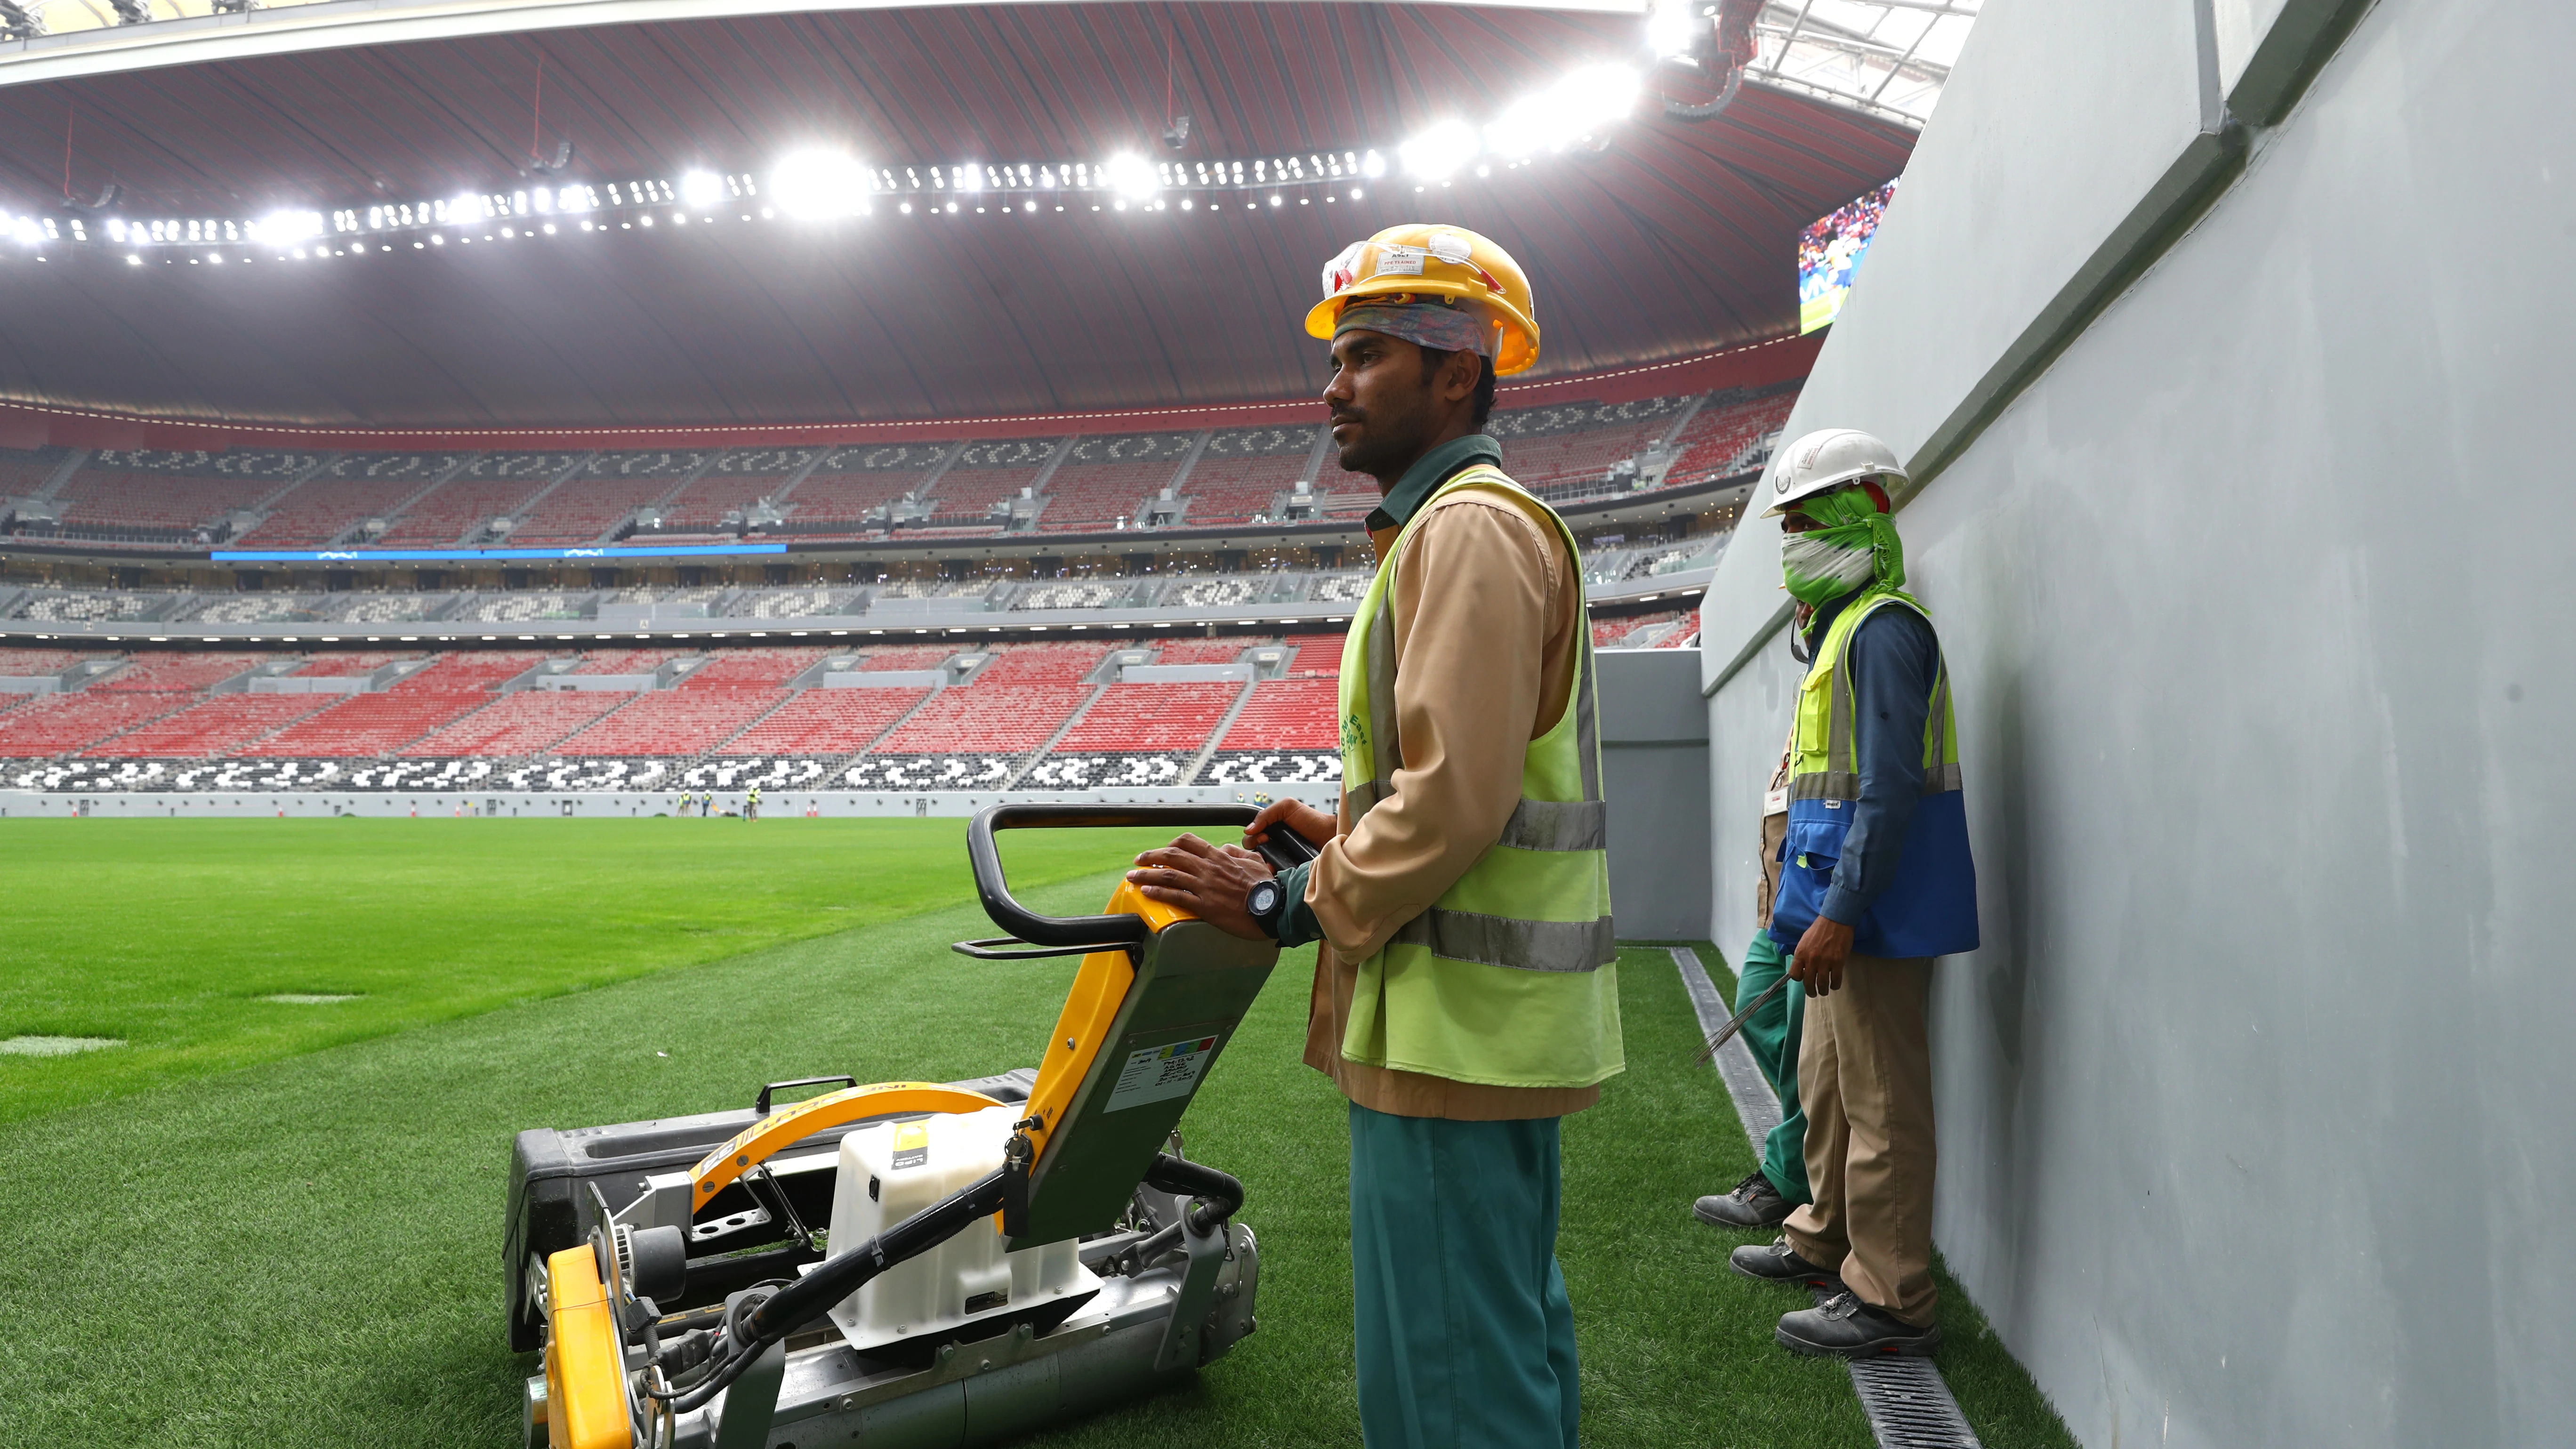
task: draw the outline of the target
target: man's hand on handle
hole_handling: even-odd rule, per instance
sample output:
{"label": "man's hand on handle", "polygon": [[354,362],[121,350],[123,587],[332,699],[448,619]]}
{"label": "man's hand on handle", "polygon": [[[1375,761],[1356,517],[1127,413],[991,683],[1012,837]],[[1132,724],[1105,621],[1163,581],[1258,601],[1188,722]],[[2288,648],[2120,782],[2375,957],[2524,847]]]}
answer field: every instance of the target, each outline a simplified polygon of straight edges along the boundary
{"label": "man's hand on handle", "polygon": [[[1154,901],[1183,907],[1210,924],[1244,939],[1270,940],[1250,914],[1245,901],[1253,885],[1275,875],[1270,865],[1254,851],[1237,845],[1216,846],[1192,834],[1182,834],[1171,846],[1139,854],[1126,878]],[[1318,846],[1334,837],[1337,823],[1334,817],[1290,798],[1268,804],[1245,830],[1246,841],[1259,845],[1273,828],[1292,833]]]}
{"label": "man's hand on handle", "polygon": [[1152,900],[1186,908],[1200,919],[1238,937],[1257,941],[1270,939],[1246,910],[1246,897],[1254,884],[1275,874],[1267,862],[1254,852],[1236,845],[1217,846],[1185,832],[1171,846],[1141,853],[1126,878]]}
{"label": "man's hand on handle", "polygon": [[1335,837],[1339,826],[1336,817],[1293,798],[1283,798],[1265,806],[1245,829],[1245,841],[1255,846],[1265,842],[1272,827],[1281,827],[1318,849]]}
{"label": "man's hand on handle", "polygon": [[1813,920],[1796,945],[1788,967],[1788,976],[1801,982],[1805,993],[1811,997],[1825,997],[1841,985],[1854,934],[1852,927],[1819,915]]}

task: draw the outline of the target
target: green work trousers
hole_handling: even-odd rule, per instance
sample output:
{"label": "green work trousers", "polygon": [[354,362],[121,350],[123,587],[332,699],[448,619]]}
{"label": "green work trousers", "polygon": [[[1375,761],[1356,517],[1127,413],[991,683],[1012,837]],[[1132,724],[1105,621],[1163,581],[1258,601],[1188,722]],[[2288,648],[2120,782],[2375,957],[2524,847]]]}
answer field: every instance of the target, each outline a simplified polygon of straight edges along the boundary
{"label": "green work trousers", "polygon": [[1554,1254],[1560,1208],[1559,1119],[1464,1121],[1389,1115],[1352,1103],[1350,1179],[1358,1402],[1367,1449],[1576,1449],[1579,1412],[1576,1344],[1566,1286]]}
{"label": "green work trousers", "polygon": [[[1804,1013],[1802,985],[1793,981],[1747,1021],[1739,1033],[1782,1104],[1783,1120],[1766,1135],[1760,1166],[1771,1185],[1793,1207],[1813,1200],[1803,1154],[1807,1120],[1800,1100],[1797,1073]],[[1745,949],[1737,982],[1735,1010],[1740,1010],[1786,974],[1791,957],[1774,942],[1767,930],[1757,930]]]}

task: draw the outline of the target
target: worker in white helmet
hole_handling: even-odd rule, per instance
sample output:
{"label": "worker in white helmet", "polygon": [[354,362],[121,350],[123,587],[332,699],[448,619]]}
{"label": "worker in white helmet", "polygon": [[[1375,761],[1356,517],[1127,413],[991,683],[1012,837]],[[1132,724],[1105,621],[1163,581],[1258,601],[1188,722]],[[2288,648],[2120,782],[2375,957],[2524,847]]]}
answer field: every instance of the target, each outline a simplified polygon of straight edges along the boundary
{"label": "worker in white helmet", "polygon": [[1350,624],[1341,668],[1342,792],[1337,816],[1287,799],[1265,806],[1246,836],[1284,829],[1320,847],[1318,858],[1275,879],[1257,855],[1188,838],[1140,857],[1131,881],[1225,929],[1294,946],[1321,939],[1305,1057],[1349,1098],[1357,1400],[1369,1449],[1575,1449],[1580,1405],[1572,1308],[1556,1261],[1561,1117],[1597,1102],[1601,1082],[1622,1068],[1591,650],[1574,539],[1559,516],[1501,471],[1502,445],[1484,431],[1496,379],[1532,364],[1540,342],[1528,280],[1501,246],[1457,227],[1412,224],[1386,230],[1334,258],[1306,328],[1331,344],[1332,378],[1323,395],[1342,467],[1376,478],[1384,499],[1367,521],[1380,565]]}
{"label": "worker in white helmet", "polygon": [[1811,1200],[1788,1215],[1776,1244],[1735,1249],[1731,1265],[1749,1277],[1830,1290],[1826,1303],[1782,1316],[1775,1337],[1792,1351],[1843,1356],[1928,1353],[1939,1343],[1930,1262],[1935,1153],[1926,1006],[1932,959],[1978,945],[1977,914],[1949,678],[1928,612],[1909,594],[1889,494],[1907,479],[1891,448],[1868,433],[1839,428],[1804,435],[1775,457],[1764,486],[1782,523],[1784,588],[1796,599],[1792,652],[1810,663],[1795,702],[1781,875],[1770,927],[1807,999],[1795,1078],[1807,1121],[1803,1150]]}

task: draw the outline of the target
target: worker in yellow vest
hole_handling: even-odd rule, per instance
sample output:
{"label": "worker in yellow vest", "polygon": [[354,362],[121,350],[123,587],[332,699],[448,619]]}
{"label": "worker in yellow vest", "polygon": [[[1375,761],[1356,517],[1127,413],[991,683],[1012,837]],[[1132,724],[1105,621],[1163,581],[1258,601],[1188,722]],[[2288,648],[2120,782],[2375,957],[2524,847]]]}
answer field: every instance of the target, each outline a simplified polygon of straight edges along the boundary
{"label": "worker in yellow vest", "polygon": [[1623,1069],[1593,666],[1575,542],[1563,520],[1501,470],[1502,447],[1484,431],[1497,379],[1533,364],[1540,344],[1530,286],[1518,263],[1490,240],[1455,227],[1411,224],[1386,230],[1335,257],[1306,329],[1331,343],[1332,378],[1324,393],[1341,466],[1376,478],[1384,499],[1367,521],[1380,566],[1350,622],[1341,671],[1342,790],[1337,817],[1289,799],[1264,807],[1247,838],[1284,828],[1321,847],[1317,859],[1276,879],[1253,852],[1188,837],[1140,857],[1130,877],[1153,898],[1187,906],[1222,929],[1291,946],[1320,940],[1306,1055],[1349,1099],[1358,1406],[1370,1449],[1574,1449],[1580,1412],[1571,1306],[1554,1255],[1560,1200],[1559,1119],[1596,1103],[1602,1081]]}
{"label": "worker in yellow vest", "polygon": [[1885,442],[1853,429],[1829,429],[1805,435],[1779,453],[1765,478],[1771,516],[1782,516],[1784,586],[1796,601],[1792,649],[1809,666],[1795,700],[1781,869],[1769,930],[1807,998],[1796,1070],[1809,1201],[1788,1215],[1775,1245],[1734,1249],[1730,1263],[1747,1276],[1829,1291],[1826,1303],[1782,1315],[1774,1337],[1792,1351],[1843,1356],[1930,1353],[1939,1341],[1930,1236],[1936,1154],[1926,1010],[1932,958],[1976,949],[1979,939],[1975,885],[1947,667],[1927,609],[1909,593],[1891,499],[1907,474]]}

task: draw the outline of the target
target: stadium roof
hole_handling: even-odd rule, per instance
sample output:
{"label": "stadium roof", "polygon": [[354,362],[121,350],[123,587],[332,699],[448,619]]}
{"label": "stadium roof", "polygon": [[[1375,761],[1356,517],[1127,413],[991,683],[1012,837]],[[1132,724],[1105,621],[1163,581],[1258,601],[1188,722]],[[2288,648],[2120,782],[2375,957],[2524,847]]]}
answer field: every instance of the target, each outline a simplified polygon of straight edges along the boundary
{"label": "stadium roof", "polygon": [[[375,427],[828,421],[1195,404],[1308,395],[1321,384],[1320,349],[1295,329],[1323,260],[1358,235],[1427,214],[1490,233],[1523,259],[1539,285],[1548,375],[1690,356],[1795,331],[1794,236],[1812,218],[1902,169],[1913,131],[1884,116],[1923,99],[1905,78],[1828,103],[1821,15],[1866,11],[1969,13],[1969,5],[1812,3],[1729,107],[1706,123],[1670,118],[1649,101],[1606,134],[1606,149],[1460,169],[1446,184],[1401,176],[1396,144],[1445,118],[1481,121],[1586,63],[1638,56],[1636,15],[1471,7],[1312,4],[1050,5],[843,10],[574,28],[296,51],[0,86],[0,209],[18,213],[120,191],[85,220],[257,218],[281,209],[351,217],[418,204],[421,226],[368,233],[365,257],[285,261],[282,246],[45,244],[0,262],[0,396],[153,415]],[[818,221],[783,216],[742,191],[789,151],[841,147],[888,175],[1096,165],[1121,150],[1194,166],[1298,159],[1294,185],[1172,189],[1157,211],[1030,183]],[[593,191],[696,172],[726,178],[722,204],[601,204],[593,230],[567,216],[432,227],[429,207],[463,191],[502,199],[578,178]],[[1387,174],[1308,177],[1305,162],[1374,152]],[[1895,18],[1836,40],[1903,49]],[[530,167],[567,140],[575,157],[561,174]],[[1177,114],[1192,118],[1182,149],[1160,141]]]}

